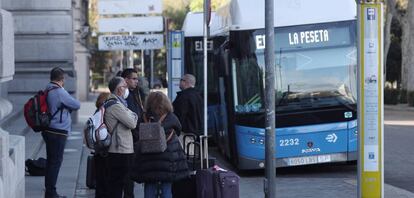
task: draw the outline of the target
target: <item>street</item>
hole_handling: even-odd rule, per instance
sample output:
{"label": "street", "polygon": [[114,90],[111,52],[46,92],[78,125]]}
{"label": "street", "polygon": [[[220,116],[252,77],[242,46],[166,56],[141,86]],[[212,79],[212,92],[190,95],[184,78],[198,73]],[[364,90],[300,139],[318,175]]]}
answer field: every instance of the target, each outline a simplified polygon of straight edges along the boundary
{"label": "street", "polygon": [[[281,168],[277,168],[277,197],[335,197],[339,198],[356,197],[357,193],[357,164],[336,163],[334,164],[325,164],[308,166]],[[385,168],[384,172],[385,176],[385,197],[391,197],[388,195],[393,195],[393,197],[410,197],[414,196],[414,176],[411,170],[414,164],[414,155],[410,154],[410,141],[414,139],[412,129],[414,126],[414,111],[409,111],[398,109],[386,109],[384,121],[385,125]],[[263,188],[264,170],[257,170],[255,171],[248,171],[238,172],[241,178],[240,183],[240,198],[264,197]],[[80,168],[80,172],[78,180],[76,197],[93,197],[94,193],[93,190],[88,190],[85,186],[85,182],[84,169]],[[219,153],[215,147],[210,148],[210,155],[215,156],[220,166],[233,171],[233,167]],[[143,188],[141,184],[135,184],[135,193],[136,197],[143,197]],[[84,149],[84,153],[83,160],[88,153]]]}
{"label": "street", "polygon": [[414,155],[412,152],[412,146],[414,138],[414,112],[412,112],[390,110],[386,112],[384,120],[385,124],[384,145],[385,156],[384,167],[385,182],[394,186],[405,189],[411,192],[414,192],[414,175],[413,171],[414,165]]}

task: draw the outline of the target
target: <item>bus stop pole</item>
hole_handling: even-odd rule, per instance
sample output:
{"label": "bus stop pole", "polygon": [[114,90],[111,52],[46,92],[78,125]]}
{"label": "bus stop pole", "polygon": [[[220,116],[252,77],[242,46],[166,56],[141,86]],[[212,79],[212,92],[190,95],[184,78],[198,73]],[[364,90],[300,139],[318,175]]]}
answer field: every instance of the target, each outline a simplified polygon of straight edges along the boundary
{"label": "bus stop pole", "polygon": [[275,154],[275,121],[276,123],[275,114],[275,63],[274,44],[275,46],[274,37],[274,0],[265,0],[265,108],[266,112],[265,131],[265,176],[266,176],[264,184],[265,198],[276,198],[276,177]]}
{"label": "bus stop pole", "polygon": [[[204,4],[203,6],[204,10],[203,15],[204,20],[203,21],[203,61],[204,65],[203,70],[203,74],[204,74],[203,78],[204,90],[204,118],[204,135],[207,139],[208,132],[206,131],[208,130],[207,126],[207,106],[208,108],[207,101],[208,83],[207,66],[208,68],[207,53],[207,44],[209,16],[209,12],[210,0],[204,0]],[[204,151],[205,155],[208,155],[208,151]],[[208,145],[205,145],[206,149],[208,149]],[[208,156],[204,156],[207,157],[204,159],[208,159]]]}
{"label": "bus stop pole", "polygon": [[383,4],[383,0],[357,0],[358,8],[358,89],[358,182],[358,198],[373,197],[384,198],[384,165],[383,110],[383,80],[384,82],[383,69]]}

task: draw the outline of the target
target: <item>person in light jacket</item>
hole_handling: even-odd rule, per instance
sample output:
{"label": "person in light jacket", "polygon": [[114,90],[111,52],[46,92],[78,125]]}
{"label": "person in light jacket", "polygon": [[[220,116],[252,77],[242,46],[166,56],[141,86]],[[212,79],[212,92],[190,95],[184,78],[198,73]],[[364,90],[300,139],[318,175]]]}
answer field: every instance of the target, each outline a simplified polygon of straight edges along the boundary
{"label": "person in light jacket", "polygon": [[133,146],[133,138],[131,130],[135,128],[137,123],[138,117],[136,114],[127,108],[127,103],[125,99],[128,97],[128,87],[125,81],[122,77],[115,77],[109,82],[108,87],[111,93],[108,100],[117,100],[117,103],[107,108],[104,117],[108,129],[112,136],[111,143],[108,152],[108,166],[109,174],[108,183],[109,181],[108,197],[113,198],[122,198],[123,191],[125,184],[126,178],[129,174],[131,161],[133,158],[134,151]]}
{"label": "person in light jacket", "polygon": [[46,161],[45,184],[45,198],[65,198],[66,196],[59,195],[56,190],[56,185],[60,169],[63,159],[64,148],[65,148],[67,137],[70,135],[72,122],[71,117],[71,112],[80,108],[80,102],[69,94],[64,88],[65,77],[65,73],[63,69],[59,67],[54,67],[50,73],[50,83],[47,83],[46,90],[49,90],[47,99],[48,107],[52,115],[49,126],[47,130],[42,131],[42,136],[46,146],[46,154],[47,158]]}

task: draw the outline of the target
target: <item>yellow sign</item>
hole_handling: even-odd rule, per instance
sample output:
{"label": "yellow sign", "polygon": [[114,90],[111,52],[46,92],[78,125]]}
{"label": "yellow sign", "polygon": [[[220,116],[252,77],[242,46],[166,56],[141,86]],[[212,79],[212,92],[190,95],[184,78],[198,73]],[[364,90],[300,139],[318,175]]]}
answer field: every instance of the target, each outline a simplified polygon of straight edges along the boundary
{"label": "yellow sign", "polygon": [[383,69],[383,19],[382,15],[383,7],[382,3],[363,3],[358,6],[359,32],[359,81],[358,104],[359,149],[358,186],[358,197],[367,198],[380,198],[384,196],[383,189],[383,124]]}

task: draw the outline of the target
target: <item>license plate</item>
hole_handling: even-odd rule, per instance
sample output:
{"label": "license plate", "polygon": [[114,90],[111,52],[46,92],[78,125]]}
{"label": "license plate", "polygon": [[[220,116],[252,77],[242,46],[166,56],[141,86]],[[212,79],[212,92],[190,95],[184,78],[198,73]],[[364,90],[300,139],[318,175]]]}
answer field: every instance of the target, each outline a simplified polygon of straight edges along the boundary
{"label": "license plate", "polygon": [[319,156],[311,156],[292,158],[288,158],[288,165],[291,166],[303,165],[312,164],[323,163],[332,161],[330,155],[321,155]]}

